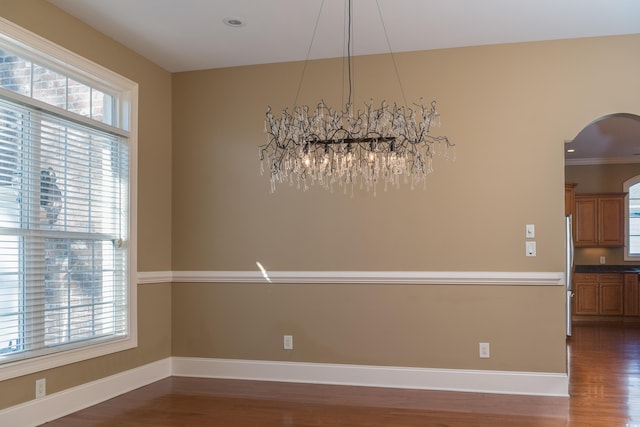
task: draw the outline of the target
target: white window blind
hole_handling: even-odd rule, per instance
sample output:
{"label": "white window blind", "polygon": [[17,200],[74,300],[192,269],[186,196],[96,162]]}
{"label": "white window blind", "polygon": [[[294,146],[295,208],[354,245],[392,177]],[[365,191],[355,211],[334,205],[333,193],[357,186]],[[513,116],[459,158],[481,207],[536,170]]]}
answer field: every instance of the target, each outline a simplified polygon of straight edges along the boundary
{"label": "white window blind", "polygon": [[124,243],[128,237],[129,159],[127,139],[104,131],[90,125],[7,99],[0,98],[0,364],[120,338],[128,333],[127,251]]}

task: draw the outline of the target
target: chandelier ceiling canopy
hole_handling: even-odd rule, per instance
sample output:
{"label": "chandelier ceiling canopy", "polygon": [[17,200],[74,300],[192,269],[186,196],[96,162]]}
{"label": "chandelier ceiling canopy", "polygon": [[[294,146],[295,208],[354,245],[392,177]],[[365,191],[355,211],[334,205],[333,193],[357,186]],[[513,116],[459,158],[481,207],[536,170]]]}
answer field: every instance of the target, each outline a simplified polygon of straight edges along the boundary
{"label": "chandelier ceiling canopy", "polygon": [[[394,103],[392,107],[383,100],[378,108],[371,101],[365,104],[363,109],[354,110],[352,102],[353,77],[351,64],[353,39],[352,31],[353,11],[352,0],[348,0],[345,10],[347,26],[345,35],[347,54],[348,98],[344,110],[333,109],[321,101],[315,107],[297,106],[297,94],[292,112],[285,108],[278,119],[269,107],[266,114],[265,127],[267,142],[259,147],[261,173],[269,172],[272,193],[276,190],[277,185],[287,183],[305,191],[315,184],[333,192],[336,186],[353,191],[355,185],[376,193],[377,185],[382,181],[385,192],[390,186],[399,187],[402,180],[413,188],[419,185],[426,186],[426,175],[432,172],[432,162],[434,155],[455,158],[455,146],[444,136],[431,136],[431,128],[440,126],[440,117],[434,101],[425,105],[421,99],[410,107],[406,105],[403,88],[398,77],[404,103],[400,105]],[[398,72],[379,7],[378,11],[397,77]],[[304,75],[303,69],[298,95]],[[321,5],[316,26],[322,10]]]}

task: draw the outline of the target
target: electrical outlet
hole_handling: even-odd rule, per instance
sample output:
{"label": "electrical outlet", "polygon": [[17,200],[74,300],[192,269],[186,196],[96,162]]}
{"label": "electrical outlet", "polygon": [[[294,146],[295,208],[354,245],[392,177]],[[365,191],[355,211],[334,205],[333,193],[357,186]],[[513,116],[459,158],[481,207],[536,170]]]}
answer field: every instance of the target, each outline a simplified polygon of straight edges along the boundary
{"label": "electrical outlet", "polygon": [[490,358],[490,343],[482,342],[480,343],[479,344],[479,357],[482,358]]}
{"label": "electrical outlet", "polygon": [[293,350],[293,336],[291,335],[284,335],[283,344],[283,348],[286,350]]}
{"label": "electrical outlet", "polygon": [[36,399],[41,398],[46,396],[46,380],[47,379],[44,378],[36,380],[35,385],[35,395]]}
{"label": "electrical outlet", "polygon": [[525,242],[526,250],[526,256],[536,257],[536,242],[534,241],[527,241]]}

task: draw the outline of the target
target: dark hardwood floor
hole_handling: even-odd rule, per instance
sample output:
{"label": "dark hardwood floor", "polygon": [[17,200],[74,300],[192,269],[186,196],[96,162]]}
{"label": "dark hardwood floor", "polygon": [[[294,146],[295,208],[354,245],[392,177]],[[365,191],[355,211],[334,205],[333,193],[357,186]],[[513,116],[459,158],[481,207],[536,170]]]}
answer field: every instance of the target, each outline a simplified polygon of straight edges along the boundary
{"label": "dark hardwood floor", "polygon": [[573,426],[640,427],[640,325],[586,325],[575,325],[573,336],[569,339],[570,355],[570,398],[521,396],[319,385],[173,377],[155,383],[49,423],[46,427],[69,426],[311,426],[462,426],[522,427]]}

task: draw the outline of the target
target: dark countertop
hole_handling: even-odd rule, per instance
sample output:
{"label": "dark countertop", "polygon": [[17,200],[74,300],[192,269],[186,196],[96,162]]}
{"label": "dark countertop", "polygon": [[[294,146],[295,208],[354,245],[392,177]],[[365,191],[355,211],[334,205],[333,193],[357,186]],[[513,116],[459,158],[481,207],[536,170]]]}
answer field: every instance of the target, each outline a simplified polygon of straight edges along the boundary
{"label": "dark countertop", "polygon": [[640,273],[640,265],[575,265],[575,273]]}

